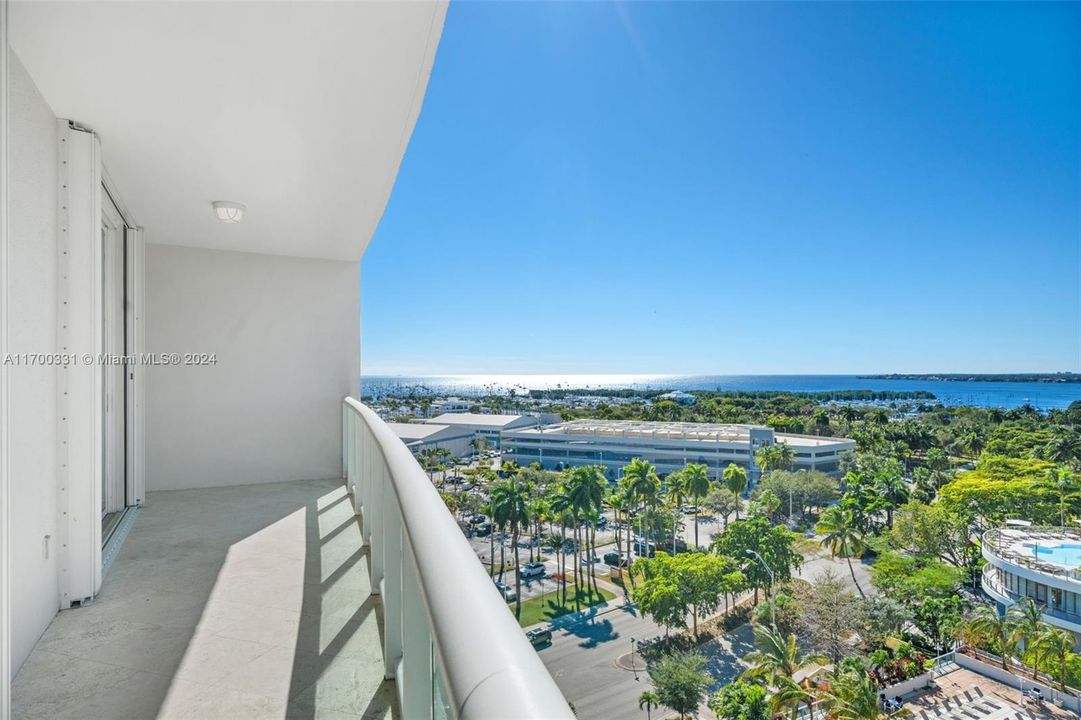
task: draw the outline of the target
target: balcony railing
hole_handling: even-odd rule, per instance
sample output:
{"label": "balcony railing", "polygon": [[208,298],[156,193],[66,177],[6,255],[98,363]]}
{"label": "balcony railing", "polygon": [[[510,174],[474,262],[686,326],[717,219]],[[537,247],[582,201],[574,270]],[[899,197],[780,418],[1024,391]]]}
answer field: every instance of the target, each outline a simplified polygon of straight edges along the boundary
{"label": "balcony railing", "polygon": [[1081,615],[1073,613],[1042,603],[1034,597],[1020,594],[1013,591],[1004,585],[995,574],[995,569],[988,566],[983,569],[982,578],[982,585],[985,591],[993,597],[1003,598],[1011,604],[1027,597],[1039,605],[1042,614],[1062,620],[1081,627]]}
{"label": "balcony railing", "polygon": [[1022,552],[1017,549],[1019,545],[1023,547],[1037,549],[1042,543],[1046,546],[1065,543],[1081,543],[1081,528],[1032,526],[1021,529],[1005,528],[993,528],[986,531],[982,538],[986,556],[988,551],[1002,560],[1046,574],[1081,583],[1081,568],[1071,568],[1039,560],[1035,553]]}
{"label": "balcony railing", "polygon": [[543,720],[573,717],[568,704],[537,655],[435,489],[408,449],[373,411],[350,397],[343,402],[343,471],[361,519],[363,539],[370,549],[371,587],[381,595],[384,612],[384,645],[385,677],[396,680],[403,718],[514,718]]}

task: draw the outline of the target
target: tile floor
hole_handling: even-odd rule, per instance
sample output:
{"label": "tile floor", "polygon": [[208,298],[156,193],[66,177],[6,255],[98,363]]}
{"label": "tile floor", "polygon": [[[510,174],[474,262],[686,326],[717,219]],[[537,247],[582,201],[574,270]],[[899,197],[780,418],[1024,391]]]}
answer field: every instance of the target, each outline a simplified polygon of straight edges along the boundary
{"label": "tile floor", "polygon": [[338,718],[398,718],[394,684],[383,680],[380,602],[369,593],[368,562],[350,501],[340,480],[318,480],[151,493],[93,605],[59,613],[16,678],[13,687],[13,717],[28,720],[92,718],[96,720]]}

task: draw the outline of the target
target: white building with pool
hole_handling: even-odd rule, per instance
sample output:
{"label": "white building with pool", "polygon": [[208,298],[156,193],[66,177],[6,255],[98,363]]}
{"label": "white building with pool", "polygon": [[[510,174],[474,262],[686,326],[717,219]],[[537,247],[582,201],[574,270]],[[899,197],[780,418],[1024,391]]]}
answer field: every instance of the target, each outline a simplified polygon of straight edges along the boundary
{"label": "white building with pool", "polygon": [[983,572],[982,583],[984,591],[995,600],[1000,612],[1024,597],[1030,598],[1043,608],[1044,619],[1050,624],[1069,630],[1081,639],[1081,529],[1073,528],[1010,525],[989,530],[983,536],[982,553],[987,562]]}

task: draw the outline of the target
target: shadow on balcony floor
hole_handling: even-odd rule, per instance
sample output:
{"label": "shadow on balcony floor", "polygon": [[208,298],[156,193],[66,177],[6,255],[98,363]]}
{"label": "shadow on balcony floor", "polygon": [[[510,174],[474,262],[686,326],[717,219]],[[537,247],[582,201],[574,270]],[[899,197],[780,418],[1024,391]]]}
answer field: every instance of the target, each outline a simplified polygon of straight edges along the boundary
{"label": "shadow on balcony floor", "polygon": [[30,720],[70,718],[189,718],[233,720],[237,718],[398,718],[394,684],[383,680],[381,606],[369,591],[367,550],[361,547],[359,527],[342,483],[336,479],[151,493],[96,601],[86,607],[59,613],[13,682],[13,716]]}

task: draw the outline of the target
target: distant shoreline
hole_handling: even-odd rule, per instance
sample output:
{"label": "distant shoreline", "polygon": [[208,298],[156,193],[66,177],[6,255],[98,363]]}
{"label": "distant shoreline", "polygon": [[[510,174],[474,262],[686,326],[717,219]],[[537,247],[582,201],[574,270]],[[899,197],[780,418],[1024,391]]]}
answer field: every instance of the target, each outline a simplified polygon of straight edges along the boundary
{"label": "distant shoreline", "polygon": [[1039,373],[1017,374],[965,374],[955,373],[903,374],[891,373],[893,374],[859,375],[859,379],[893,380],[936,381],[959,382],[988,382],[1047,383],[1081,383],[1081,374],[1073,373]]}

